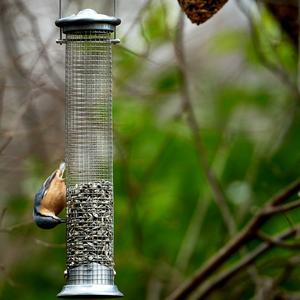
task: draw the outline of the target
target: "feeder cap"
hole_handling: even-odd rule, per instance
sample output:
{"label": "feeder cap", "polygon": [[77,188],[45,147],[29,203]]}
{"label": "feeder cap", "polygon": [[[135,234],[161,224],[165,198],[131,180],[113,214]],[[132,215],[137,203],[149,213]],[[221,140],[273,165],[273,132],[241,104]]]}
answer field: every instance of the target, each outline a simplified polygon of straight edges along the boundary
{"label": "feeder cap", "polygon": [[118,18],[113,16],[109,16],[102,14],[98,14],[95,10],[91,9],[84,9],[76,14],[56,20],[55,24],[59,27],[63,28],[64,33],[74,31],[95,30],[114,31],[116,26],[120,24],[121,20]]}

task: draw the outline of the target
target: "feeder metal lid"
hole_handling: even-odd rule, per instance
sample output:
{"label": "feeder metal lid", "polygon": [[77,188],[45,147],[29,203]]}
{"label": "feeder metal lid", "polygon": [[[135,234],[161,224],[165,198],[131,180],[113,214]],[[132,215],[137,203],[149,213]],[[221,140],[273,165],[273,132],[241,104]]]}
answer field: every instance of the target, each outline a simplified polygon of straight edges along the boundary
{"label": "feeder metal lid", "polygon": [[98,14],[95,10],[91,9],[84,9],[76,14],[56,20],[55,24],[59,27],[64,27],[72,25],[80,25],[101,24],[108,24],[113,26],[117,26],[122,22],[119,18],[102,14]]}

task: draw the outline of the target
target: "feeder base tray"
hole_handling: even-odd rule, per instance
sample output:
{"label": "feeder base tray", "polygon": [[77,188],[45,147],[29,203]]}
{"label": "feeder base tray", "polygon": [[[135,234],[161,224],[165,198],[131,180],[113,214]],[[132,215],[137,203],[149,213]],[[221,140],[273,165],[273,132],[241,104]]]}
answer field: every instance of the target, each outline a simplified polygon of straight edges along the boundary
{"label": "feeder base tray", "polygon": [[95,299],[112,298],[123,297],[123,295],[118,289],[116,285],[65,285],[62,290],[57,296],[57,297],[62,298],[71,298],[75,299],[77,298],[84,299],[82,298],[89,299]]}

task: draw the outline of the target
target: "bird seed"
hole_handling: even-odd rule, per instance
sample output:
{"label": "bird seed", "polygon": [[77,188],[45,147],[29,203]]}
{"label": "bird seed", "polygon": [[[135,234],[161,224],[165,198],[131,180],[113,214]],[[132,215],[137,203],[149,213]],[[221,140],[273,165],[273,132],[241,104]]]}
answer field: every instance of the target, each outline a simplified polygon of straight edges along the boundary
{"label": "bird seed", "polygon": [[113,267],[113,190],[112,183],[106,180],[102,180],[97,182],[91,182],[67,187],[67,259],[68,267],[71,268],[84,264],[95,262],[108,267]]}

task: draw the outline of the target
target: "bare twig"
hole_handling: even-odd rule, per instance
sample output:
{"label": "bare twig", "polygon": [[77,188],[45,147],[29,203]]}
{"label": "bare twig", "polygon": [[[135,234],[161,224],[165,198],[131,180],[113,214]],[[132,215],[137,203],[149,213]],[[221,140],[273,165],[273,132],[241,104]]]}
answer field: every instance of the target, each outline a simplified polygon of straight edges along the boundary
{"label": "bare twig", "polygon": [[[259,34],[251,13],[243,4],[241,0],[236,0],[238,6],[243,13],[246,17],[248,21],[251,35],[253,43],[257,56],[264,67],[274,74],[282,82],[289,88],[292,94],[296,97],[297,101],[300,101],[300,92],[298,89],[296,81],[293,81],[288,73],[284,68],[277,64],[276,64],[269,59],[264,52],[261,44]],[[275,49],[274,52],[275,54]]]}
{"label": "bare twig", "polygon": [[3,223],[5,215],[6,215],[7,209],[8,208],[3,208],[0,215],[0,228],[2,228]]}
{"label": "bare twig", "polygon": [[297,208],[300,207],[300,200],[298,200],[290,203],[276,206],[271,206],[266,208],[264,212],[267,215],[273,215],[273,214],[286,212]]}
{"label": "bare twig", "polygon": [[25,3],[21,0],[14,0],[16,5],[25,18],[27,19],[31,27],[32,35],[36,40],[37,44],[41,45],[41,49],[36,61],[34,63],[31,69],[28,73],[29,73],[29,77],[31,75],[33,71],[35,66],[40,58],[41,57],[43,58],[46,63],[48,67],[47,72],[49,76],[57,87],[60,89],[62,89],[64,85],[60,77],[52,66],[52,64],[48,55],[47,48],[47,42],[45,45],[43,42],[40,32],[36,16],[28,9]]}
{"label": "bare twig", "polygon": [[264,241],[270,244],[271,245],[285,248],[298,250],[299,248],[300,250],[300,243],[284,242],[275,238],[271,237],[260,231],[259,230],[256,234],[257,237],[263,241]]}
{"label": "bare twig", "polygon": [[65,243],[60,244],[54,243],[50,243],[37,239],[35,239],[36,244],[41,245],[47,248],[65,248]]}
{"label": "bare twig", "polygon": [[275,243],[275,245],[279,245],[283,243],[282,241],[295,235],[300,229],[300,225],[295,228],[289,229],[279,234],[274,238],[272,239],[272,243],[268,241],[259,246],[253,251],[243,258],[240,261],[230,268],[224,271],[206,285],[199,295],[197,295],[197,299],[200,300],[206,299],[213,291],[222,286],[230,279],[240,271],[244,269],[254,262],[257,258],[263,254],[268,250],[274,246],[273,240]]}
{"label": "bare twig", "polygon": [[299,191],[300,187],[300,178],[297,180],[282,191],[270,199],[266,204],[235,237],[230,241],[198,271],[196,273],[191,279],[186,282],[176,290],[167,298],[168,300],[183,299],[187,297],[191,293],[200,285],[221,266],[233,255],[243,246],[249,241],[254,238],[256,233],[266,221],[274,215],[264,213],[271,207],[279,205]]}
{"label": "bare twig", "polygon": [[206,150],[203,144],[202,137],[200,133],[200,127],[196,118],[192,104],[188,83],[188,77],[185,57],[184,53],[183,38],[183,32],[184,20],[183,13],[180,13],[177,29],[177,33],[174,45],[177,62],[179,69],[179,74],[181,82],[181,86],[180,90],[181,96],[182,113],[186,113],[188,125],[193,135],[194,141],[197,151],[198,157],[201,167],[203,170],[214,196],[215,200],[222,215],[224,222],[226,225],[231,236],[236,233],[236,228],[235,221],[230,211],[223,192],[219,183],[215,175],[211,169],[208,162]]}
{"label": "bare twig", "polygon": [[191,217],[189,225],[187,229],[184,237],[182,240],[181,245],[179,249],[175,263],[176,267],[183,273],[187,266],[195,248],[198,243],[199,235],[201,231],[203,222],[204,222],[204,217],[207,212],[209,205],[208,196],[199,198],[197,204]]}
{"label": "bare twig", "polygon": [[148,57],[147,54],[148,53],[139,53],[123,45],[118,45],[118,47],[138,58],[142,59],[148,62],[149,63],[150,63],[157,66],[161,66],[161,64],[157,62],[156,62]]}
{"label": "bare twig", "polygon": [[4,153],[3,152],[8,146],[12,140],[12,138],[13,138],[10,134],[3,143],[0,148],[0,154]]}
{"label": "bare twig", "polygon": [[16,283],[11,277],[8,273],[5,267],[5,266],[0,264],[0,274],[1,272],[4,276],[4,278],[10,286],[16,288],[16,287],[20,287],[20,284]]}
{"label": "bare twig", "polygon": [[131,31],[136,25],[136,24],[141,22],[139,22],[143,16],[144,13],[146,12],[152,1],[153,0],[147,0],[142,7],[141,7],[132,23],[126,32],[122,37],[122,38],[120,39],[125,40],[128,35]]}
{"label": "bare twig", "polygon": [[[183,29],[184,21],[182,13],[179,18],[177,29],[177,33],[174,45],[181,82],[181,95],[182,109],[181,113],[186,113],[188,125],[193,135],[201,168],[202,168],[206,177],[215,200],[223,218],[224,222],[227,227],[230,236],[233,236],[236,232],[237,228],[235,220],[231,213],[221,186],[215,174],[209,165],[205,147],[202,141],[202,137],[200,131],[200,127],[195,115],[189,88],[189,81],[183,43]],[[248,271],[256,283],[257,272],[254,268]],[[240,250],[244,253],[245,249]]]}
{"label": "bare twig", "polygon": [[7,227],[4,227],[0,228],[0,233],[9,233],[15,230],[29,225],[33,223],[33,221],[31,220],[29,221],[25,221],[21,223],[12,225]]}
{"label": "bare twig", "polygon": [[285,260],[282,272],[276,277],[271,280],[271,283],[267,288],[265,292],[264,298],[261,299],[263,300],[284,299],[296,300],[297,299],[299,300],[299,297],[293,297],[296,295],[292,295],[290,291],[288,293],[283,289],[279,286],[288,280],[292,273],[295,268],[299,266],[300,261],[300,257],[298,256],[292,256],[292,257],[287,260],[288,261]]}
{"label": "bare twig", "polygon": [[[21,54],[20,44],[16,35],[15,24],[13,21],[12,13],[17,11],[13,9],[16,7],[23,11],[22,7],[17,5],[22,5],[22,0],[13,1],[14,5],[13,5],[6,0],[2,0],[0,6],[1,15],[0,22],[2,25],[2,34],[6,41],[4,44],[8,56],[14,67],[12,69],[13,81],[17,84],[22,84],[26,89],[17,91],[17,98],[22,105],[25,104],[25,110],[21,114],[17,111],[17,120],[22,121],[23,127],[29,128],[36,127],[37,129],[40,121],[38,116],[37,107],[31,104],[31,99],[29,102],[29,99],[36,91],[35,87],[44,92],[49,92],[43,87],[48,86],[40,79],[41,77],[39,73],[34,79],[33,76],[29,76],[29,71],[27,65],[25,67]],[[41,131],[36,131],[36,139],[33,139],[28,130],[27,133],[29,146],[34,153],[39,153],[42,159],[46,160],[48,155],[44,142],[45,138]],[[7,140],[9,144],[14,133],[11,132],[6,136],[10,137]],[[10,131],[15,131],[16,127],[13,125]],[[34,140],[39,140],[41,143],[34,143]],[[3,145],[4,150],[8,145]],[[35,34],[34,29],[31,33]],[[54,90],[52,89],[52,95]]]}
{"label": "bare twig", "polygon": [[299,266],[300,262],[300,257],[296,255],[297,256],[293,256],[290,258],[288,260],[284,267],[283,272],[277,277],[275,281],[276,285],[278,285],[283,282],[287,280],[287,279],[291,274],[291,273],[294,268]]}

